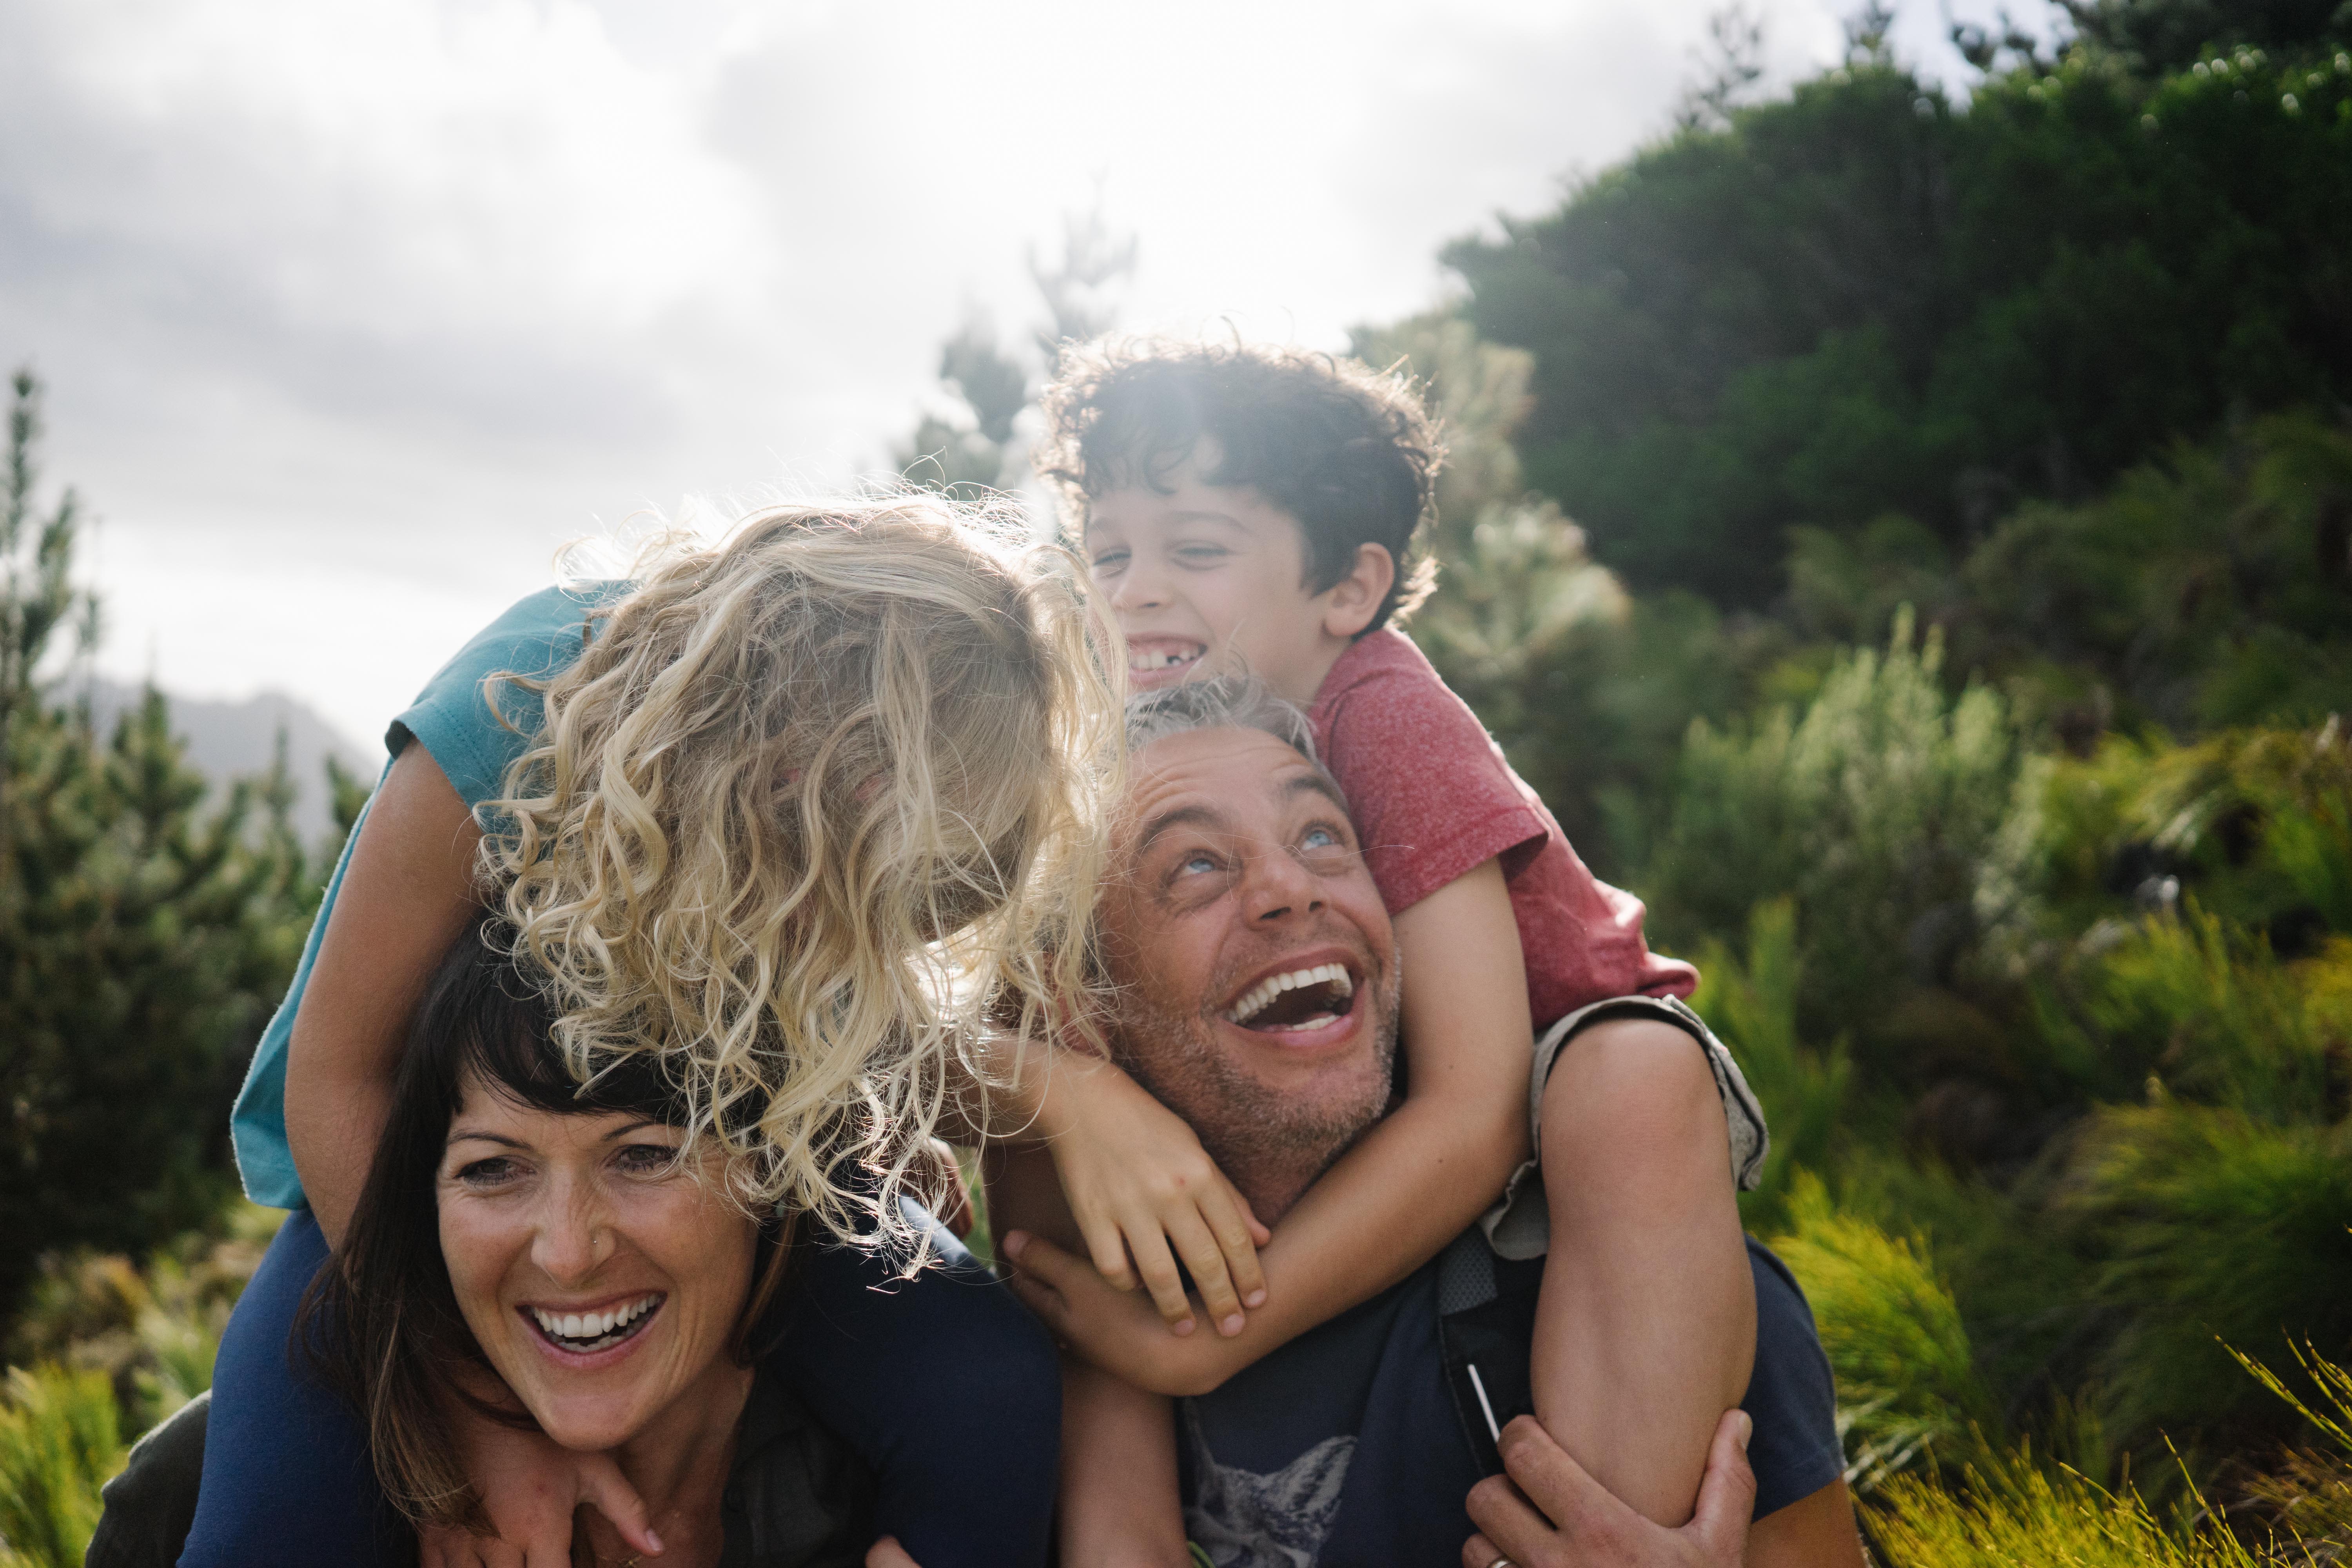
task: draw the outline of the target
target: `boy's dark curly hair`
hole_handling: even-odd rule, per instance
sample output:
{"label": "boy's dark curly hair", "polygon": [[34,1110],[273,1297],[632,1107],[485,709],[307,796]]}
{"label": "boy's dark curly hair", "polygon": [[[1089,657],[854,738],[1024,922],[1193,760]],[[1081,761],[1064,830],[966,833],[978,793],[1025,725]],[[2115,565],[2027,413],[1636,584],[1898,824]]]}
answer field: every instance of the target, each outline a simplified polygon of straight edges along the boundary
{"label": "boy's dark curly hair", "polygon": [[1382,544],[1396,562],[1396,581],[1365,631],[1404,619],[1434,587],[1434,563],[1415,556],[1419,537],[1434,512],[1434,479],[1444,452],[1438,430],[1410,377],[1319,352],[1237,342],[1228,344],[1154,337],[1120,337],[1066,346],[1042,400],[1048,426],[1034,457],[1036,471],[1059,489],[1081,531],[1090,500],[1128,484],[1160,486],[1205,437],[1213,439],[1221,458],[1208,483],[1250,487],[1297,520],[1305,535],[1308,593],[1323,593],[1347,574],[1363,543]]}

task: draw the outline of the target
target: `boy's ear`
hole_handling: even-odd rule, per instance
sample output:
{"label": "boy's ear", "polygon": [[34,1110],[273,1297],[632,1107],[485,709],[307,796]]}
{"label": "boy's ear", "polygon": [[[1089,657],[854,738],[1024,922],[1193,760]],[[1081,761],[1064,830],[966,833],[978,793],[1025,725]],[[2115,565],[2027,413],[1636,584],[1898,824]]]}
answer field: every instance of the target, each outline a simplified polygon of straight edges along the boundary
{"label": "boy's ear", "polygon": [[1360,545],[1354,562],[1347,574],[1324,594],[1323,631],[1337,639],[1352,639],[1365,629],[1395,583],[1396,570],[1392,555],[1383,545],[1369,542]]}

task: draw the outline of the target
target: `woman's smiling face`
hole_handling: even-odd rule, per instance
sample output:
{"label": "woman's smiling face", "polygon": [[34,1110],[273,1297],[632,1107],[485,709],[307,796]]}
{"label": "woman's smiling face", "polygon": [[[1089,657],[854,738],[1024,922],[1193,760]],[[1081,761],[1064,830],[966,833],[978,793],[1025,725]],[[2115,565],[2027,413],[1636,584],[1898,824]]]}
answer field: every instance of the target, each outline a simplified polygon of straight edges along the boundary
{"label": "woman's smiling face", "polygon": [[556,1114],[522,1106],[468,1075],[436,1177],[439,1235],[457,1302],[488,1361],[554,1441],[580,1452],[613,1448],[636,1436],[665,1413],[741,1373],[726,1351],[750,1291],[758,1235],[751,1220],[723,1196],[718,1153],[698,1167],[677,1162],[681,1133],[658,1121],[625,1113]]}

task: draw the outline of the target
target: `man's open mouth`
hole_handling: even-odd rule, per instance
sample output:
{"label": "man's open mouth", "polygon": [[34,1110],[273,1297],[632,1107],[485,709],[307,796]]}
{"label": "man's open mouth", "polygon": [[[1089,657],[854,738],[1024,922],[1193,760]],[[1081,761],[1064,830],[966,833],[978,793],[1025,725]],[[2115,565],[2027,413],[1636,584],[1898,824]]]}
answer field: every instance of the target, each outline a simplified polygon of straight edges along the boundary
{"label": "man's open mouth", "polygon": [[1356,987],[1354,979],[1344,965],[1331,963],[1266,977],[1242,995],[1223,1015],[1228,1022],[1259,1032],[1300,1032],[1325,1027],[1347,1016],[1352,1009]]}
{"label": "man's open mouth", "polygon": [[614,1347],[640,1333],[667,1299],[663,1292],[652,1292],[635,1300],[603,1311],[558,1313],[530,1306],[521,1310],[544,1338],[556,1347],[575,1353],[591,1353]]}

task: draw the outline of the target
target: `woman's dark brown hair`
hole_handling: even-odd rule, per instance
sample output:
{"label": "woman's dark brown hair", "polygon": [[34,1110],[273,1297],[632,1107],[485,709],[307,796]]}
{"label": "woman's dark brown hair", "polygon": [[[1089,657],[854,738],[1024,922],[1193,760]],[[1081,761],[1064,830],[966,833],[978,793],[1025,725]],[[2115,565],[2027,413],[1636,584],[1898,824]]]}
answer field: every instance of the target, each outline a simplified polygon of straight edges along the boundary
{"label": "woman's dark brown hair", "polygon": [[1060,488],[1072,516],[1082,521],[1092,499],[1129,485],[1160,488],[1204,437],[1213,441],[1219,458],[1209,484],[1249,487],[1297,521],[1306,539],[1307,592],[1322,594],[1351,571],[1362,543],[1381,544],[1395,563],[1395,582],[1366,628],[1366,634],[1409,616],[1434,586],[1433,563],[1416,558],[1416,542],[1434,512],[1434,480],[1444,452],[1438,431],[1411,378],[1326,353],[1278,345],[1136,337],[1066,346],[1042,401],[1048,426],[1034,455],[1037,472]]}
{"label": "woman's dark brown hair", "polygon": [[[463,1389],[446,1369],[464,1365],[495,1379],[455,1300],[440,1241],[436,1178],[468,1076],[524,1108],[562,1115],[633,1114],[683,1127],[688,1100],[650,1052],[621,1056],[584,1086],[572,1079],[549,1037],[553,1014],[541,989],[511,957],[511,929],[488,920],[468,929],[445,957],[429,984],[400,1065],[390,1115],[342,1244],[307,1292],[293,1331],[299,1355],[362,1415],[378,1478],[388,1497],[415,1523],[485,1527],[478,1498],[458,1463],[446,1413],[453,1400],[509,1425],[530,1427],[530,1417]],[[757,1332],[778,1292],[790,1247],[790,1219],[761,1225],[751,1292],[728,1348],[741,1365],[753,1360]]]}

